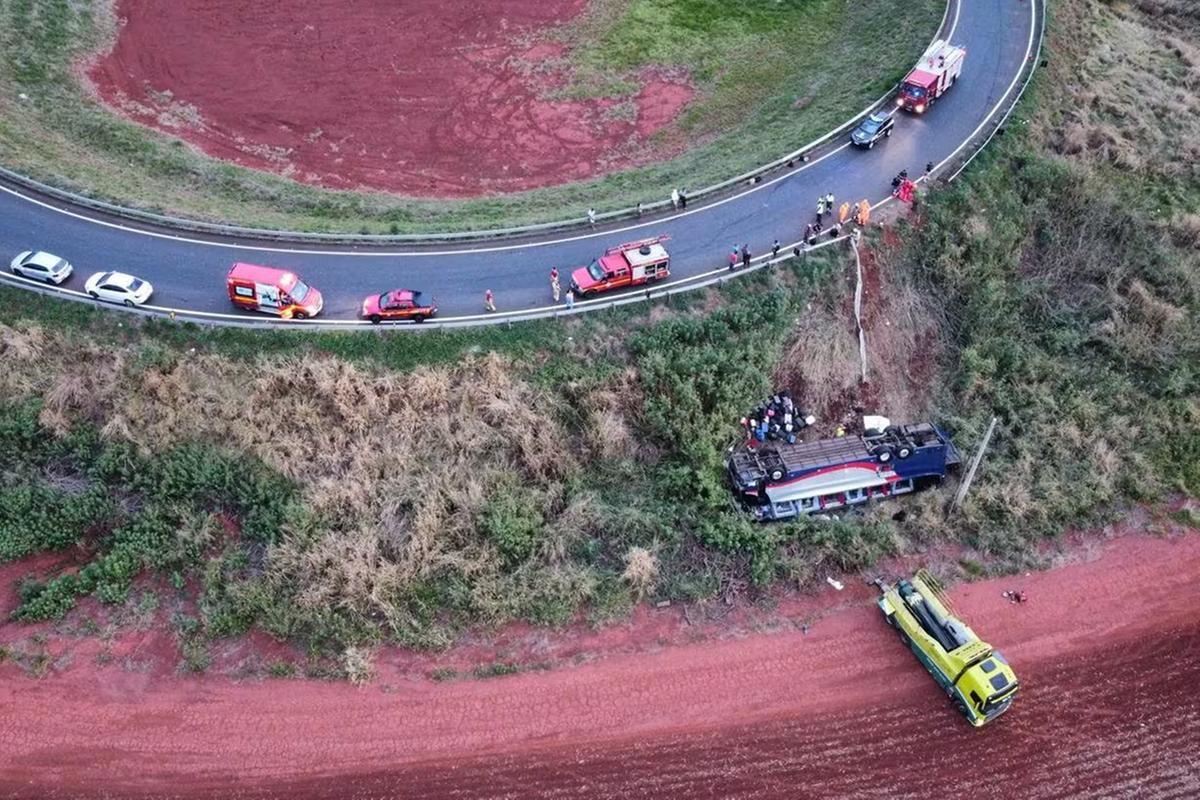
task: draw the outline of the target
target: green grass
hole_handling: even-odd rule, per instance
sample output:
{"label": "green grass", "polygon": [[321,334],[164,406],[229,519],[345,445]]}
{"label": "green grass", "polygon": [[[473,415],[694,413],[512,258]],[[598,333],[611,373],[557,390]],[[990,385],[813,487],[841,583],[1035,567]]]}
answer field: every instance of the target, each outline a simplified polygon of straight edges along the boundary
{"label": "green grass", "polygon": [[601,179],[500,197],[460,201],[426,201],[377,194],[325,191],[203,157],[178,141],[120,119],[96,103],[79,86],[69,65],[106,45],[115,29],[109,0],[0,0],[0,153],[0,163],[38,179],[99,198],[149,210],[232,224],[309,231],[399,233],[485,228],[580,216],[589,207],[604,210],[663,200],[675,186],[700,188],[771,160],[839,125],[898,80],[933,34],[945,5],[938,0],[879,0],[869,4],[847,0],[749,0],[737,3],[699,0],[597,0],[579,21],[544,35],[579,45],[571,58],[577,74],[568,94],[626,98],[640,69],[688,70],[695,78],[700,97],[665,138],[693,148],[667,162],[615,173]]}

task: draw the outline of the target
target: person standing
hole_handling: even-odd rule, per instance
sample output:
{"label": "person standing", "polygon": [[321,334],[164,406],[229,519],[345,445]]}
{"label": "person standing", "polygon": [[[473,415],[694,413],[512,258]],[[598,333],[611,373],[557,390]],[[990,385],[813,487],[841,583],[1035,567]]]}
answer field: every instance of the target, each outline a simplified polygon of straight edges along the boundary
{"label": "person standing", "polygon": [[639,201],[636,205],[636,216],[640,218],[643,214],[643,203]]}
{"label": "person standing", "polygon": [[772,260],[776,259],[781,248],[781,245],[778,239],[775,239],[772,246]]}
{"label": "person standing", "polygon": [[559,302],[561,289],[559,280],[559,276],[557,268],[552,268],[550,275],[552,294],[554,302]]}
{"label": "person standing", "polygon": [[565,297],[565,301],[567,310],[573,310],[575,302],[575,297],[574,293],[572,289],[568,288]]}
{"label": "person standing", "polygon": [[686,190],[680,188],[679,192],[680,202],[680,207],[682,210],[686,210],[688,200]]}
{"label": "person standing", "polygon": [[671,197],[671,201],[673,208],[678,209],[680,204],[681,196],[679,189],[676,188],[672,190]]}
{"label": "person standing", "polygon": [[729,270],[735,270],[737,265],[739,254],[738,248],[734,246],[731,251],[729,258]]}
{"label": "person standing", "polygon": [[743,243],[740,253],[742,265],[745,268],[749,268],[751,261],[751,254],[748,247],[748,243]]}
{"label": "person standing", "polygon": [[594,208],[589,208],[587,214],[589,224],[594,226],[596,221],[596,213]]}
{"label": "person standing", "polygon": [[825,196],[818,196],[816,215],[817,223],[819,224],[825,212]]}
{"label": "person standing", "polygon": [[832,215],[835,209],[835,195],[831,192],[827,192],[825,199],[825,203],[827,212]]}
{"label": "person standing", "polygon": [[494,294],[490,288],[485,291],[485,310],[488,312],[496,312],[496,307],[494,301]]}
{"label": "person standing", "polygon": [[850,215],[851,207],[850,203],[846,201],[839,207],[838,220],[839,224],[845,224]]}

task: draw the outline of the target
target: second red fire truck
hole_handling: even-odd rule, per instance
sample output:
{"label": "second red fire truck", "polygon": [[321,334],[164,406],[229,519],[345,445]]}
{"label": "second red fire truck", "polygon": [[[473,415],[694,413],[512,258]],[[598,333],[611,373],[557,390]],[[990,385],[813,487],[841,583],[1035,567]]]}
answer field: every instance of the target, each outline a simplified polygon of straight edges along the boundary
{"label": "second red fire truck", "polygon": [[944,40],[937,40],[925,53],[916,66],[905,79],[896,100],[896,105],[918,114],[924,113],[935,100],[943,95],[954,83],[961,74],[966,53],[965,48],[955,46]]}
{"label": "second red fire truck", "polygon": [[571,289],[578,297],[625,287],[634,286],[663,280],[669,276],[670,255],[663,245],[670,237],[663,235],[656,237],[627,243],[607,249],[604,254],[586,267],[578,268],[571,273]]}

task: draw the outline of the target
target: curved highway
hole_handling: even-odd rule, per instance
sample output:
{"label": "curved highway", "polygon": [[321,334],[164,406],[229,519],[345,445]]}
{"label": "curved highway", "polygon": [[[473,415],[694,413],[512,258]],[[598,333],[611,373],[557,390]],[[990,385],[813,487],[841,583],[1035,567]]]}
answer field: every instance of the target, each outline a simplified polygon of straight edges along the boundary
{"label": "curved highway", "polygon": [[441,318],[480,316],[485,289],[493,290],[500,313],[551,305],[548,274],[553,266],[565,273],[590,261],[609,245],[660,234],[671,235],[672,279],[693,278],[724,266],[731,247],[748,243],[756,257],[769,250],[773,239],[791,245],[814,217],[817,197],[832,191],[838,200],[887,202],[893,177],[904,168],[916,177],[932,162],[939,177],[943,166],[954,165],[1018,97],[1023,70],[1034,55],[1040,30],[1041,0],[952,0],[943,33],[968,51],[962,75],[951,90],[921,117],[898,112],[895,135],[868,151],[850,147],[847,138],[832,142],[807,164],[726,196],[693,204],[685,211],[536,239],[434,247],[382,248],[284,244],[204,237],[142,227],[58,205],[0,184],[0,257],[6,262],[23,249],[46,250],[72,261],[76,272],[62,288],[78,292],[93,271],[118,269],[149,280],[155,287],[153,306],[241,317],[245,322],[278,323],[267,315],[234,311],[227,297],[224,278],[232,262],[242,261],[291,268],[325,295],[324,320],[353,320],[364,296],[394,288],[414,288],[437,298]]}

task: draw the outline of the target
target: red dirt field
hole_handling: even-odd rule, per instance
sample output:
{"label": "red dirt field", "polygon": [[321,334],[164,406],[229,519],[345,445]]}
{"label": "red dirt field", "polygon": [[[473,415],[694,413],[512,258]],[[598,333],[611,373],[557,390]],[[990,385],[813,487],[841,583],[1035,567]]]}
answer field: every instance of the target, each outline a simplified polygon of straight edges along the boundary
{"label": "red dirt field", "polygon": [[[437,684],[422,680],[356,689],[347,685],[285,680],[237,684],[221,679],[158,679],[77,669],[38,681],[0,665],[0,797],[460,798],[627,797],[998,797],[1200,797],[1200,611],[1200,534],[1172,537],[1132,535],[1093,547],[1086,560],[1043,573],[957,586],[951,594],[960,611],[1010,658],[1025,687],[1010,713],[987,729],[970,730],[877,615],[868,586],[847,585],[839,608],[816,621],[810,629],[616,656],[582,666],[494,679]],[[1013,606],[1000,595],[1011,586],[1025,590],[1030,602]]]}
{"label": "red dirt field", "polygon": [[121,23],[114,48],[85,69],[102,100],[126,116],[186,140],[212,156],[330,188],[380,190],[424,197],[469,197],[534,188],[584,179],[663,156],[645,143],[648,137],[669,125],[694,96],[689,82],[677,76],[644,73],[633,97],[574,101],[552,99],[552,92],[567,82],[561,45],[530,43],[539,31],[572,19],[585,9],[587,0],[360,0],[348,6],[343,0],[262,0],[249,4],[206,0],[118,0],[117,13]]}

